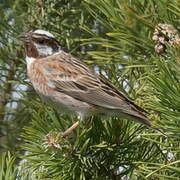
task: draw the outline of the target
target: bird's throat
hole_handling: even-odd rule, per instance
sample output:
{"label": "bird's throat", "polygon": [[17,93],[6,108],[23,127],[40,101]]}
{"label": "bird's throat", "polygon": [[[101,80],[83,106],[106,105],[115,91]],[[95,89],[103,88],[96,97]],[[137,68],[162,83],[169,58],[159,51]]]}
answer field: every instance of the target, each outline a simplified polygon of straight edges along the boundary
{"label": "bird's throat", "polygon": [[26,56],[27,69],[29,69],[31,64],[36,60],[34,57],[32,57]]}

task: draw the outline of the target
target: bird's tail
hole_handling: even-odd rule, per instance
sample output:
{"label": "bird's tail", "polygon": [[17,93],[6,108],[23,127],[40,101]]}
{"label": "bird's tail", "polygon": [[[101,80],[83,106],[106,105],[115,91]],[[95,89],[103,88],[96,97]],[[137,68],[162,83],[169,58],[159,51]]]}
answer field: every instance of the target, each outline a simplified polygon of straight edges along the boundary
{"label": "bird's tail", "polygon": [[129,115],[131,119],[145,125],[151,129],[152,129],[157,132],[161,133],[163,136],[167,137],[167,135],[163,132],[164,131],[158,128],[153,126],[151,121],[144,115],[142,116],[143,115],[138,116],[140,115],[137,116],[133,115]]}

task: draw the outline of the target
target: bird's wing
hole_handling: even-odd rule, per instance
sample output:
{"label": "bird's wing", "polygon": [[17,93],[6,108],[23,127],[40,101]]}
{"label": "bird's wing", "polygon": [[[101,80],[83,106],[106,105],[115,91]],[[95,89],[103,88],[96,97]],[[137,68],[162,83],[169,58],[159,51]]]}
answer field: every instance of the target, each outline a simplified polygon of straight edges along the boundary
{"label": "bird's wing", "polygon": [[44,64],[43,69],[46,75],[47,81],[49,86],[54,87],[57,91],[61,92],[81,101],[85,102],[105,108],[116,110],[134,116],[141,117],[147,117],[143,114],[144,110],[136,105],[131,101],[123,94],[114,87],[107,79],[100,77],[96,75],[84,64],[80,61],[68,54],[65,53],[60,55],[55,56],[48,60],[44,60]]}

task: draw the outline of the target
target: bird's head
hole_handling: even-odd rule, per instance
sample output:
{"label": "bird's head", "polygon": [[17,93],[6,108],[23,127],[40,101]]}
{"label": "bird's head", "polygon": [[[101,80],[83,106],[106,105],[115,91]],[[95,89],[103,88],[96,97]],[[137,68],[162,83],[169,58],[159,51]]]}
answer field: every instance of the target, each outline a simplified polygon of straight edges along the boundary
{"label": "bird's head", "polygon": [[20,35],[19,38],[21,40],[25,43],[26,55],[31,58],[37,58],[46,57],[53,54],[58,52],[60,51],[60,47],[54,36],[55,35],[53,35],[47,31],[42,30],[38,29],[38,30],[28,32]]}

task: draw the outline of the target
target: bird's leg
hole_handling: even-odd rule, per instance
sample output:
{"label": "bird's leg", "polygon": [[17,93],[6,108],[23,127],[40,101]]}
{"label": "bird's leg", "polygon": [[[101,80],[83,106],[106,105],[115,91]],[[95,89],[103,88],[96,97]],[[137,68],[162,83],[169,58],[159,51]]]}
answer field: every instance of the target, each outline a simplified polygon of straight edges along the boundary
{"label": "bird's leg", "polygon": [[75,123],[70,127],[62,133],[59,133],[59,135],[65,137],[72,133],[72,131],[78,127],[79,125],[79,121],[78,121]]}

